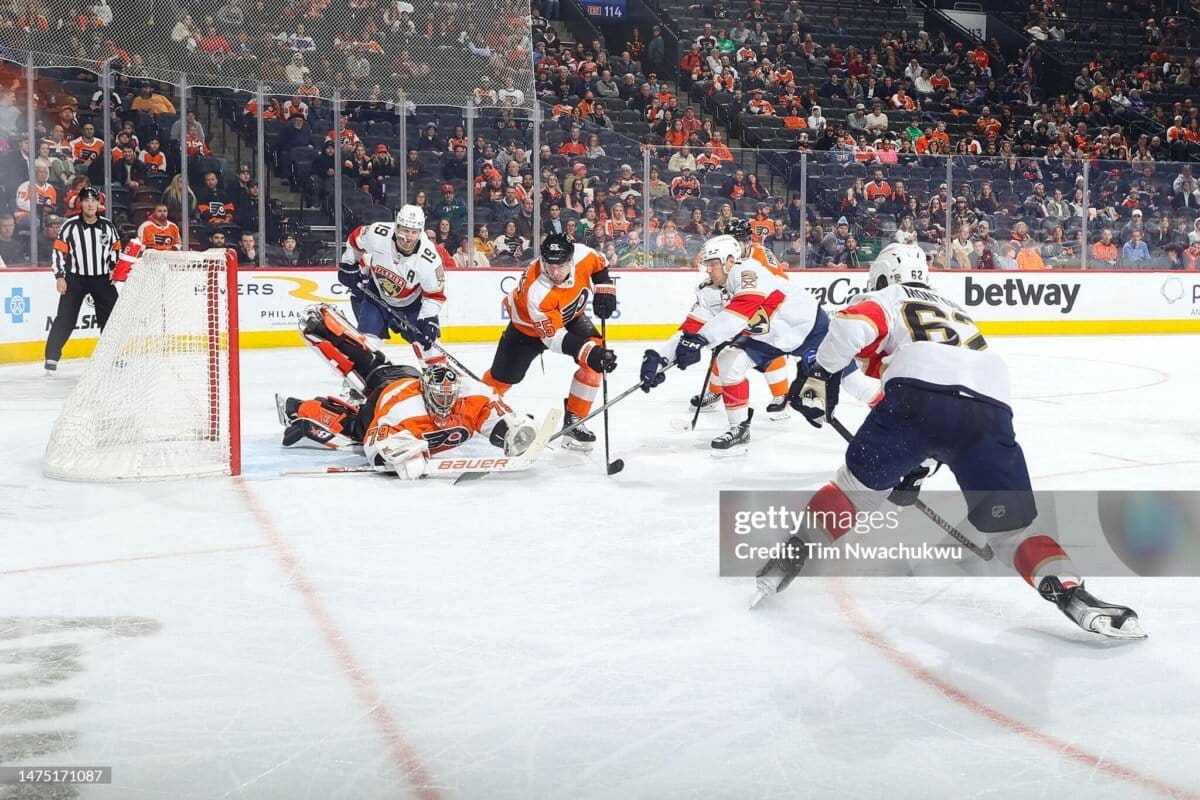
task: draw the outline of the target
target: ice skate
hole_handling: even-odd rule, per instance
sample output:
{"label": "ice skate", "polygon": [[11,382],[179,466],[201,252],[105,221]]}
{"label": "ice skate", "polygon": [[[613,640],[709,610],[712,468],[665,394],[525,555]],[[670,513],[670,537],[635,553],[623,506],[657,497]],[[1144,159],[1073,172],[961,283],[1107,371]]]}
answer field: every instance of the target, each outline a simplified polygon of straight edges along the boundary
{"label": "ice skate", "polygon": [[[562,436],[563,446],[581,453],[590,453],[596,441],[596,435],[588,429],[586,425],[580,424],[568,431]],[[564,400],[564,412],[563,426],[564,430],[569,428],[579,420],[580,416],[573,413],[567,409]]]}
{"label": "ice skate", "polygon": [[771,402],[767,405],[766,410],[768,419],[772,421],[782,421],[788,419],[790,415],[789,407],[786,395],[779,395],[774,397]]}
{"label": "ice skate", "polygon": [[728,457],[747,453],[750,439],[749,429],[754,409],[749,409],[745,420],[734,425],[728,430],[712,440],[711,445],[712,455],[716,457]]}
{"label": "ice skate", "polygon": [[1056,604],[1063,613],[1085,631],[1116,639],[1141,639],[1146,637],[1136,613],[1131,608],[1103,602],[1087,592],[1082,584],[1065,589],[1057,576],[1050,575],[1042,579],[1038,588],[1039,593],[1047,600]]}
{"label": "ice skate", "polygon": [[807,547],[803,540],[796,536],[792,536],[781,547],[784,551],[781,556],[770,560],[757,572],[756,590],[751,600],[750,609],[756,608],[767,598],[784,590],[800,572],[807,559]]}
{"label": "ice skate", "polygon": [[690,401],[690,408],[694,411],[698,405],[702,413],[717,410],[717,405],[721,398],[719,393],[707,390],[702,394],[693,395]]}

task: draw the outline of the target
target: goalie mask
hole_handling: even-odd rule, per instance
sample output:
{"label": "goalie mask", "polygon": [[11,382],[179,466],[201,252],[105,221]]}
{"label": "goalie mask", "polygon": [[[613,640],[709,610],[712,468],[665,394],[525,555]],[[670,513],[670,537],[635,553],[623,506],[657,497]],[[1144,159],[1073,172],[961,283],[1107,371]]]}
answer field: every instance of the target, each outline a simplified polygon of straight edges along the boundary
{"label": "goalie mask", "polygon": [[449,416],[459,396],[461,385],[461,379],[457,372],[444,364],[428,366],[422,373],[420,379],[422,396],[429,413],[437,417],[444,418]]}
{"label": "goalie mask", "polygon": [[870,267],[868,279],[868,291],[875,291],[897,283],[913,283],[928,285],[928,263],[926,254],[920,247],[914,244],[890,243],[883,248]]}

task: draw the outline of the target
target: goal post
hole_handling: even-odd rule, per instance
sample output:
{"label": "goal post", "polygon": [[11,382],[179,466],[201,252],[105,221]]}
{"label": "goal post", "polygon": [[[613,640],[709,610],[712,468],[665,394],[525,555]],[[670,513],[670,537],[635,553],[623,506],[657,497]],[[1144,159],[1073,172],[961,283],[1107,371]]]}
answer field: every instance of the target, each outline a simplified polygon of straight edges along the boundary
{"label": "goal post", "polygon": [[221,248],[198,252],[147,251],[133,268],[82,377],[63,404],[46,449],[44,469],[46,476],[60,479],[105,481],[158,479],[241,474],[237,260],[234,251]]}

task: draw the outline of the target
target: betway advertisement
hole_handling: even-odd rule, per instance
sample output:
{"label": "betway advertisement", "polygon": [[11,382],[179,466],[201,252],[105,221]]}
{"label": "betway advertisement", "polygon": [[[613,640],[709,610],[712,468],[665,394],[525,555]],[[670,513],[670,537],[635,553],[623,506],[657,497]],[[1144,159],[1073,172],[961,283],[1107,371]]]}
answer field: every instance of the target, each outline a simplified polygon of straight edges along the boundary
{"label": "betway advertisement", "polygon": [[[957,303],[989,333],[1031,334],[1200,332],[1200,272],[1061,272],[939,272],[930,278],[935,288]],[[305,306],[321,302],[349,308],[349,295],[332,268],[245,270],[239,277],[239,316],[243,347],[300,345],[295,322]],[[667,335],[686,314],[701,276],[691,271],[626,271],[615,271],[620,309],[608,328],[614,339],[656,338]],[[58,302],[52,276],[44,270],[0,269],[0,362],[38,360]],[[508,320],[501,301],[521,274],[514,270],[461,270],[447,272],[448,303],[441,317],[446,341],[493,341]],[[867,289],[865,271],[811,271],[790,273],[791,280],[809,291],[831,311],[846,306]],[[90,301],[82,309],[67,355],[88,353],[99,331]]]}

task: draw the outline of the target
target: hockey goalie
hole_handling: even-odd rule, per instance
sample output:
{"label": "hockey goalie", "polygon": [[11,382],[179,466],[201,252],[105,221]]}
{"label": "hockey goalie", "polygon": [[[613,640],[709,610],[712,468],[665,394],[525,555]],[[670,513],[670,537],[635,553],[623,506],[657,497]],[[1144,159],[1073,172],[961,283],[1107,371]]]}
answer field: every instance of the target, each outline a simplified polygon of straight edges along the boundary
{"label": "hockey goalie", "polygon": [[306,309],[299,326],[307,345],[338,372],[350,389],[350,399],[329,396],[304,400],[276,397],[281,424],[285,426],[282,443],[287,447],[313,444],[330,449],[362,452],[376,471],[394,473],[405,480],[425,476],[431,457],[461,445],[478,434],[509,456],[521,456],[538,434],[532,418],[514,413],[489,387],[462,375],[443,362],[422,369],[390,363],[378,348],[331,306],[319,305]]}

